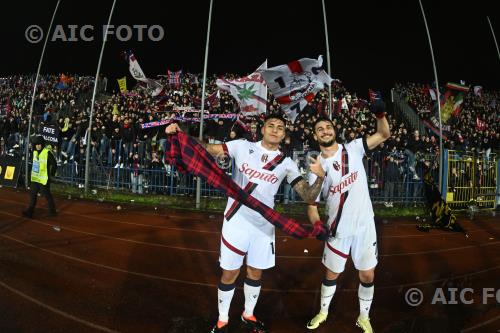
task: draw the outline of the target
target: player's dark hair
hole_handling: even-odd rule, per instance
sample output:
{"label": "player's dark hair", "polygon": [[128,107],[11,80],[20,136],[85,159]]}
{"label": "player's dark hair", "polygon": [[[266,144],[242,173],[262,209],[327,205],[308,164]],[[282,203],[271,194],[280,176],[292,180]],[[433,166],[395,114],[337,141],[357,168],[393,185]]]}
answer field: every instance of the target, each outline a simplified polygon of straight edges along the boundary
{"label": "player's dark hair", "polygon": [[335,126],[332,120],[326,117],[320,117],[313,123],[312,130],[314,134],[316,126],[319,122],[329,122],[335,129]]}
{"label": "player's dark hair", "polygon": [[264,119],[264,123],[271,119],[275,119],[280,120],[284,123],[285,127],[287,123],[285,119],[282,115],[278,114],[268,114]]}

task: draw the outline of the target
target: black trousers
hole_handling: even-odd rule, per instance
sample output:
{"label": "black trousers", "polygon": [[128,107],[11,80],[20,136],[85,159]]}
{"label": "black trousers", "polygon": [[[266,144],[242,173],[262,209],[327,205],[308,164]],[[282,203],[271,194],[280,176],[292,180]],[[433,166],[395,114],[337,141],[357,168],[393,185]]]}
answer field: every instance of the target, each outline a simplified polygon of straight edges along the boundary
{"label": "black trousers", "polygon": [[49,182],[45,185],[35,182],[31,182],[30,205],[29,203],[28,211],[32,214],[37,202],[37,194],[40,192],[47,199],[48,205],[49,213],[54,213],[56,212],[55,205],[52,195],[50,191],[50,182]]}

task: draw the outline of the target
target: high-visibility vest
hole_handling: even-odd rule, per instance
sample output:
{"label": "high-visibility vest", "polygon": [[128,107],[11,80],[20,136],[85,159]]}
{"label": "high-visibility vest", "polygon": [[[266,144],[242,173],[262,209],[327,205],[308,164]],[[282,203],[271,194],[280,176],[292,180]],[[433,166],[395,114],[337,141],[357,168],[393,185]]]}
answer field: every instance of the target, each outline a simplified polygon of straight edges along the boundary
{"label": "high-visibility vest", "polygon": [[46,185],[48,180],[48,156],[49,152],[52,153],[50,145],[43,148],[40,154],[35,150],[33,154],[33,161],[31,175],[31,181]]}

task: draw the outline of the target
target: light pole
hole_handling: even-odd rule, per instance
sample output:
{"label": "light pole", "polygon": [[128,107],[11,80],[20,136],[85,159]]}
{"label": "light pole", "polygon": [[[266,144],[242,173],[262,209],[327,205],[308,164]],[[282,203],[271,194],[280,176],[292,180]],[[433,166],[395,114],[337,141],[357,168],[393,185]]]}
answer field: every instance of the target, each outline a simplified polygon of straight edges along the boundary
{"label": "light pole", "polygon": [[87,130],[86,151],[85,176],[85,194],[89,193],[88,192],[89,172],[90,160],[91,138],[92,121],[94,109],[95,99],[97,88],[99,82],[98,78],[100,71],[101,64],[108,33],[109,27],[114,9],[116,1],[117,0],[113,0],[113,2],[106,27],[106,31],[105,31],[97,67],[92,98],[90,114],[89,119],[89,126]]}
{"label": "light pole", "polygon": [[[204,110],[205,102],[206,80],[207,72],[208,57],[209,47],[209,43],[211,24],[211,20],[213,0],[210,0],[209,14],[208,19],[207,35],[206,42],[204,62],[202,93],[201,103],[200,120],[199,139],[201,142],[203,138]],[[200,208],[201,194],[201,178],[197,176],[196,199],[196,208],[198,209]]]}
{"label": "light pole", "polygon": [[439,124],[439,148],[440,152],[439,167],[439,189],[442,190],[443,162],[443,153],[442,130],[442,124],[440,95],[438,79],[437,71],[435,61],[434,55],[430,33],[427,22],[426,17],[423,6],[421,0],[419,2],[427,33],[430,49],[433,66],[434,75],[436,90],[436,96],[438,108]]}
{"label": "light pole", "polygon": [[29,143],[31,132],[31,128],[34,104],[38,82],[41,67],[43,60],[46,47],[50,34],[54,20],[56,14],[61,0],[58,0],[52,16],[50,24],[46,34],[44,44],[42,50],[35,79],[31,103],[30,112],[28,123],[28,129],[27,136],[25,144],[25,187],[27,187],[29,178],[28,176],[29,164]]}
{"label": "light pole", "polygon": [[[324,20],[325,38],[326,45],[327,65],[328,74],[331,78],[331,67],[330,54],[329,41],[327,23],[325,0],[322,0],[323,16]],[[332,99],[331,88],[331,84],[329,84],[329,114],[330,120],[332,116]]]}

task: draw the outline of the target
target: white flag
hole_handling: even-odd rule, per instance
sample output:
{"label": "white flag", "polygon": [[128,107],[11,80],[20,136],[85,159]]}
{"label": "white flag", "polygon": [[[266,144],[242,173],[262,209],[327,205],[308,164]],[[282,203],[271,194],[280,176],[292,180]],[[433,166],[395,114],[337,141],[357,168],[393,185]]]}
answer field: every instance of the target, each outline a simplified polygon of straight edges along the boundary
{"label": "white flag", "polygon": [[152,90],[152,96],[155,97],[161,94],[163,90],[163,86],[158,82],[152,79],[147,78],[139,65],[137,60],[134,55],[135,54],[130,54],[129,59],[129,69],[132,76],[138,81],[146,83],[148,88]]}
{"label": "white flag", "polygon": [[433,88],[429,88],[429,93],[432,100],[435,101],[437,99],[436,92]]}
{"label": "white flag", "polygon": [[266,112],[267,102],[267,87],[262,76],[261,71],[267,69],[267,59],[256,71],[248,76],[233,80],[217,79],[216,83],[219,89],[230,92],[233,97],[237,100],[240,106],[240,109],[243,115],[248,116],[261,114]]}
{"label": "white flag", "polygon": [[480,97],[482,97],[482,86],[474,86],[473,91],[474,91],[474,95]]}
{"label": "white flag", "polygon": [[321,68],[322,64],[322,56],[319,56],[317,60],[308,58],[303,58],[297,61],[293,61],[286,65],[282,65],[263,70],[262,74],[269,88],[277,100],[280,104],[282,109],[289,119],[293,122],[298,114],[303,110],[308,103],[314,99],[316,93],[324,88],[325,84],[329,85],[332,80],[328,74]]}
{"label": "white flag", "polygon": [[344,96],[341,101],[341,109],[344,110],[349,110],[348,103],[347,104],[347,100]]}
{"label": "white flag", "polygon": [[131,74],[136,80],[144,82],[147,82],[148,79],[147,79],[138,62],[134,55],[135,54],[130,54],[129,59],[129,69]]}

